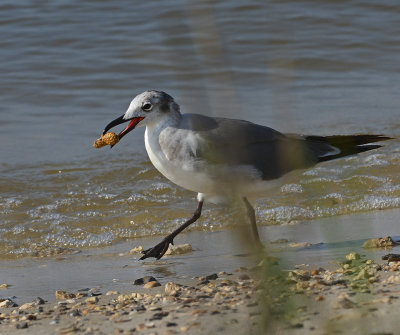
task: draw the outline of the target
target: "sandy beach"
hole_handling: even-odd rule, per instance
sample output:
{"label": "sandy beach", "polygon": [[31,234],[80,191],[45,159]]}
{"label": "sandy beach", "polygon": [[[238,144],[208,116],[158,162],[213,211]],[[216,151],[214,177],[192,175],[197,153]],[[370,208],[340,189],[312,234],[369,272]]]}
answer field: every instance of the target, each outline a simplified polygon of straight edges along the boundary
{"label": "sandy beach", "polygon": [[[365,239],[390,235],[395,242],[398,238],[395,233],[400,211],[389,210],[300,223],[295,225],[261,227],[261,233],[268,252],[262,255],[249,253],[249,248],[232,229],[208,233],[193,231],[181,235],[176,244],[189,243],[194,250],[185,254],[167,256],[158,261],[138,262],[140,255],[129,251],[135,246],[152,244],[158,239],[144,239],[100,249],[72,250],[49,257],[39,257],[1,262],[1,284],[5,284],[0,291],[0,334],[174,334],[178,333],[197,334],[269,334],[396,334],[398,320],[396,313],[400,290],[400,279],[398,263],[381,259],[385,254],[398,252],[400,248],[362,249]],[[382,234],[365,227],[373,227],[377,221]]]}

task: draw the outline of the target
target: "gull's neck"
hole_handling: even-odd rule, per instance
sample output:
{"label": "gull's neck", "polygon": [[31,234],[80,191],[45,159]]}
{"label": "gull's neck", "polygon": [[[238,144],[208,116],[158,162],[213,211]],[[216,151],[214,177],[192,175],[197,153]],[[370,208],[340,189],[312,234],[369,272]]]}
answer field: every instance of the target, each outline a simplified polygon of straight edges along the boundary
{"label": "gull's neck", "polygon": [[178,111],[170,111],[170,112],[163,114],[158,114],[156,119],[150,121],[150,122],[146,123],[146,130],[152,132],[158,132],[167,127],[179,125],[182,119],[182,114]]}

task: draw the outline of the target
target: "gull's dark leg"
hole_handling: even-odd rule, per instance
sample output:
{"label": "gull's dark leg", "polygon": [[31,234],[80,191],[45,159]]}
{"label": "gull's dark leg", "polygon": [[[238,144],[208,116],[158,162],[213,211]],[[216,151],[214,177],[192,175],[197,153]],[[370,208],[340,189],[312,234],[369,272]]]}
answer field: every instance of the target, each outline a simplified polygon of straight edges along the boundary
{"label": "gull's dark leg", "polygon": [[143,251],[143,256],[139,260],[145,259],[149,257],[154,257],[160,259],[165,253],[168,250],[169,244],[173,244],[173,240],[177,235],[191,224],[198,220],[200,218],[203,204],[203,200],[198,202],[198,206],[192,217],[188,220],[182,225],[170,234],[164,238],[161,242],[152,248]]}
{"label": "gull's dark leg", "polygon": [[256,224],[256,220],[255,213],[254,209],[246,197],[243,197],[243,200],[245,204],[247,210],[247,214],[250,220],[252,230],[257,247],[262,247],[263,249],[263,245],[260,239],[257,226]]}

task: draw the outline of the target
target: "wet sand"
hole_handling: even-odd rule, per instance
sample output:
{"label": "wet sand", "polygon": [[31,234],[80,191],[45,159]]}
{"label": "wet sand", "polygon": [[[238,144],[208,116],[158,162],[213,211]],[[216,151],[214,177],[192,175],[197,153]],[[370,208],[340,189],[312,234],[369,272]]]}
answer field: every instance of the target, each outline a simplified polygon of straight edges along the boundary
{"label": "wet sand", "polygon": [[[249,249],[233,230],[208,233],[192,231],[178,237],[176,243],[190,243],[194,250],[186,254],[167,257],[159,261],[136,261],[141,256],[128,253],[132,247],[139,245],[150,246],[159,239],[145,239],[101,249],[95,249],[43,258],[27,258],[16,261],[1,261],[0,284],[9,284],[8,288],[0,290],[0,298],[6,306],[8,298],[18,306],[0,307],[0,333],[53,334],[106,334],[115,333],[172,334],[177,333],[200,334],[233,333],[237,334],[264,333],[312,334],[347,333],[372,334],[395,333],[398,326],[396,311],[400,302],[400,278],[397,265],[393,263],[389,266],[380,258],[390,250],[376,249],[362,249],[364,239],[391,235],[395,241],[400,210],[375,212],[284,226],[262,227],[261,233],[268,246],[268,257],[278,257],[265,260],[265,256],[248,254]],[[343,273],[345,257],[352,251],[361,255],[358,265],[349,265],[353,273]],[[147,276],[153,276],[160,285],[152,288],[132,284],[135,280]],[[377,271],[358,282],[354,278],[368,262]],[[56,300],[57,289],[80,295],[76,296],[59,293]],[[397,245],[390,252],[400,252]],[[37,296],[47,301],[43,306]]]}

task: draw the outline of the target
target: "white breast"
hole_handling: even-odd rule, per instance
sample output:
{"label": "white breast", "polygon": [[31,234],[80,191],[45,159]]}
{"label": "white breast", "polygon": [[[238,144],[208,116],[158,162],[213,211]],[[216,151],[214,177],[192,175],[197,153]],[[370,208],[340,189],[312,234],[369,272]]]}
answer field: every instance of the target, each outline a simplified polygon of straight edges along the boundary
{"label": "white breast", "polygon": [[163,131],[168,131],[168,129],[163,129],[159,130],[146,128],[145,135],[145,144],[148,155],[152,163],[159,172],[174,183],[182,187],[195,192],[202,193],[206,191],[210,192],[213,187],[213,181],[200,171],[196,171],[193,158],[182,153],[173,157],[172,158],[170,152],[163,150],[160,144],[160,137]]}

